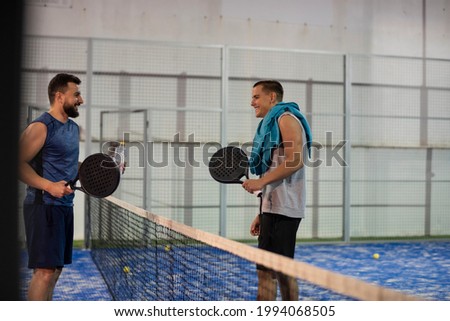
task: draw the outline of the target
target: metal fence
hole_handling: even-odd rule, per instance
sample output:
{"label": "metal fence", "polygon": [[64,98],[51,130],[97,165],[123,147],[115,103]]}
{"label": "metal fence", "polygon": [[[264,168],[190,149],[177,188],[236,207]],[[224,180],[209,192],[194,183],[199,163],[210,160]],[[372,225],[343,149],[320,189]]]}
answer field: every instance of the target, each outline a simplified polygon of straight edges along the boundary
{"label": "metal fence", "polygon": [[311,162],[307,167],[307,218],[302,222],[298,236],[307,239],[337,240],[450,237],[450,138],[450,60],[360,55],[244,47],[186,45],[137,41],[40,37],[25,37],[24,42],[22,86],[23,125],[29,105],[44,108],[48,105],[46,94],[48,82],[56,72],[72,72],[80,77],[85,106],[76,120],[82,128],[82,148],[85,155],[100,151],[107,141],[128,141],[129,158],[124,180],[117,192],[118,197],[156,213],[201,229],[236,239],[248,240],[250,223],[258,211],[257,200],[238,186],[224,186],[212,180],[207,169],[207,161],[218,146],[233,143],[250,144],[258,122],[250,105],[252,84],[261,79],[277,79],[284,85],[286,101],[296,101],[311,124],[314,144]]}

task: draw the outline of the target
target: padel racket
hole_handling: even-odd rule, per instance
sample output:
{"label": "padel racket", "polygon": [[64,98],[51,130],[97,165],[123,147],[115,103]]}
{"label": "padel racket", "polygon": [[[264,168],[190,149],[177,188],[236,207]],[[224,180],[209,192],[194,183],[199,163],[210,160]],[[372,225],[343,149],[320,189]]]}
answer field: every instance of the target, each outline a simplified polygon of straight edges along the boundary
{"label": "padel racket", "polygon": [[[89,156],[82,162],[78,170],[77,177],[67,183],[73,190],[79,190],[91,196],[98,198],[103,198],[112,194],[117,188],[120,182],[121,175],[119,166],[111,156],[101,153],[97,153]],[[81,186],[80,187],[76,186],[77,181],[79,181]]]}
{"label": "padel racket", "polygon": [[[242,178],[245,177],[249,180],[249,163],[247,155],[242,149],[235,146],[228,146],[220,149],[212,155],[209,164],[209,171],[211,176],[218,182],[228,184],[236,183],[243,184]],[[261,191],[255,191],[252,193],[260,197]]]}

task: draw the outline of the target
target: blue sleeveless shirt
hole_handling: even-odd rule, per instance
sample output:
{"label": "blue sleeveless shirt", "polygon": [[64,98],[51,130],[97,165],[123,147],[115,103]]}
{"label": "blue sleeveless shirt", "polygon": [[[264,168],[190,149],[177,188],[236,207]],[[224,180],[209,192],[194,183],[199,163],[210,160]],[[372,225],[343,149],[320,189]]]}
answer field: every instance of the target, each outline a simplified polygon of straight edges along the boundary
{"label": "blue sleeveless shirt", "polygon": [[[70,118],[65,124],[56,119],[47,112],[40,116],[31,122],[33,123],[38,122],[45,124],[47,128],[47,136],[44,145],[38,154],[31,160],[30,165],[39,175],[53,182],[57,182],[62,180],[69,181],[76,177],[78,169],[79,147],[79,126]],[[74,193],[65,196],[61,198],[57,198],[48,193],[38,189],[28,186],[24,204],[45,204],[50,205],[73,206]]]}

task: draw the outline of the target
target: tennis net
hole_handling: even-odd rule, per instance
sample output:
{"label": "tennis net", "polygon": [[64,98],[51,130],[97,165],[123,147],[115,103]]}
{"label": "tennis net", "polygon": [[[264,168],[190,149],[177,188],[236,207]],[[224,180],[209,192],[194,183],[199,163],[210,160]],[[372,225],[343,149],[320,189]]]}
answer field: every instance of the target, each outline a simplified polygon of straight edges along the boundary
{"label": "tennis net", "polygon": [[[299,299],[308,301],[369,300],[420,300],[420,298],[365,282],[360,280],[261,250],[253,246],[221,237],[154,214],[113,197],[102,199],[89,197],[90,246],[93,259],[104,279],[114,300],[126,301],[131,300],[197,301],[247,300],[251,301],[256,299],[258,291],[258,280],[256,270],[256,263],[278,273],[294,278],[299,286]],[[277,299],[281,298],[278,290]]]}

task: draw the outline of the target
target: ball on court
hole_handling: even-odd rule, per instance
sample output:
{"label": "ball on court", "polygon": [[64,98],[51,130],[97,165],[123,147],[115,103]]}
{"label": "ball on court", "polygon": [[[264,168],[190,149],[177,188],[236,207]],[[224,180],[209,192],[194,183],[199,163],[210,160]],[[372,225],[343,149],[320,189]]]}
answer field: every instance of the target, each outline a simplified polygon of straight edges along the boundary
{"label": "ball on court", "polygon": [[165,251],[170,251],[171,250],[171,246],[170,245],[166,245],[165,247]]}
{"label": "ball on court", "polygon": [[130,268],[128,266],[124,266],[123,270],[125,273],[129,273],[130,272]]}
{"label": "ball on court", "polygon": [[380,257],[378,253],[374,253],[376,254],[373,254],[373,258],[375,259],[379,259],[379,257]]}

